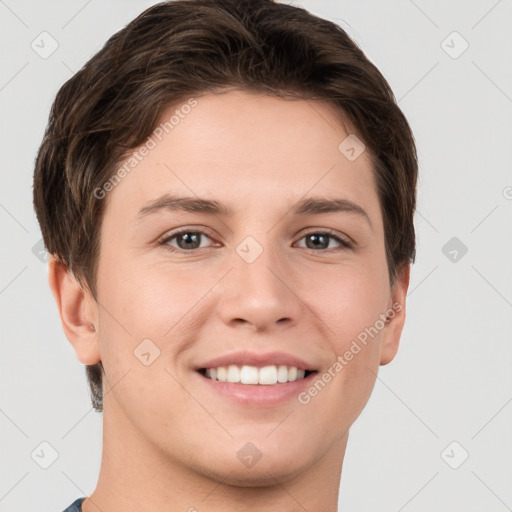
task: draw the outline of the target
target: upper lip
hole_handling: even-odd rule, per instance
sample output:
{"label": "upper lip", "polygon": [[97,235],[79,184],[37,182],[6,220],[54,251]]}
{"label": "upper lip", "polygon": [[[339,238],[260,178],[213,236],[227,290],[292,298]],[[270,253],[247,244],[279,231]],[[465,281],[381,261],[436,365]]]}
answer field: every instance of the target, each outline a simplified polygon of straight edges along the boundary
{"label": "upper lip", "polygon": [[294,355],[279,351],[261,353],[246,351],[240,351],[227,354],[211,359],[195,366],[195,370],[233,365],[242,366],[247,365],[261,367],[273,365],[280,365],[293,366],[299,369],[314,371],[315,366]]}

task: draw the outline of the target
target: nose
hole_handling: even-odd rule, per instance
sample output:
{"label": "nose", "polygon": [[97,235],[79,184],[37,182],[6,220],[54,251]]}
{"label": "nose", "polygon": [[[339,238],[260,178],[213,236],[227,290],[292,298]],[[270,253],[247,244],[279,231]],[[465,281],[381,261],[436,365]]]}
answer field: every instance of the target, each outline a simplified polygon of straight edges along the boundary
{"label": "nose", "polygon": [[239,325],[253,331],[260,332],[278,329],[286,329],[296,324],[306,308],[300,300],[299,279],[298,274],[288,267],[275,251],[264,249],[262,253],[250,264],[236,253],[232,259],[233,267],[226,279],[221,282],[220,299],[218,303],[218,312],[223,322],[231,327]]}

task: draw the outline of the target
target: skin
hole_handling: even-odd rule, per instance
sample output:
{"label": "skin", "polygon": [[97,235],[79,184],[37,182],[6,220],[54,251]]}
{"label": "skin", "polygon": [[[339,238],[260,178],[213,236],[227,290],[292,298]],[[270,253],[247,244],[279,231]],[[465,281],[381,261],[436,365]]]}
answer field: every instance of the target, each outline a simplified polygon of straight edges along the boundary
{"label": "skin", "polygon": [[[107,205],[101,228],[101,247],[97,278],[98,303],[57,260],[51,258],[49,280],[61,317],[64,330],[82,364],[102,362],[105,369],[103,454],[98,486],[81,508],[86,512],[173,511],[336,511],[342,466],[350,427],[363,409],[373,389],[379,365],[388,364],[396,354],[405,318],[405,301],[409,280],[409,265],[404,265],[395,286],[390,286],[385,255],[383,223],[369,157],[366,150],[352,163],[337,148],[347,135],[331,106],[321,102],[295,101],[237,91],[196,97],[198,104],[106,197]],[[373,325],[396,301],[403,307],[321,392],[304,406],[295,398],[282,405],[267,408],[242,406],[209,391],[192,369],[193,365],[238,349],[261,351],[281,350],[315,363],[321,376],[366,328]],[[165,211],[136,220],[141,207],[164,193],[203,197],[225,203],[236,212],[231,216]],[[297,201],[312,196],[349,199],[365,210],[372,224],[356,213],[343,212],[296,216],[289,213]],[[185,241],[177,237],[167,243],[179,252],[173,253],[157,242],[182,227],[206,233],[187,254]],[[132,353],[144,338],[151,340],[162,351],[150,366],[143,365]],[[321,233],[327,229],[355,241],[355,248],[345,248],[333,238],[322,239],[318,248],[308,243],[307,232]],[[235,248],[249,235],[264,249],[251,265],[241,258]],[[249,441],[263,454],[250,469],[241,463],[236,453]],[[168,120],[175,107],[161,116]]]}

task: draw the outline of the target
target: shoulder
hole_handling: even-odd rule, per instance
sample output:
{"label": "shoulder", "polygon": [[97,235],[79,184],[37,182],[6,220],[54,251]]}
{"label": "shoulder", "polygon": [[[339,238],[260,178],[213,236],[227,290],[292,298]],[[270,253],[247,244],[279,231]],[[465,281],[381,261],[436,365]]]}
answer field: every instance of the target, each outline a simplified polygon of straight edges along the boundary
{"label": "shoulder", "polygon": [[79,498],[75,501],[68,507],[62,512],[81,512],[81,505],[82,503],[85,499],[85,497],[81,497],[83,498]]}

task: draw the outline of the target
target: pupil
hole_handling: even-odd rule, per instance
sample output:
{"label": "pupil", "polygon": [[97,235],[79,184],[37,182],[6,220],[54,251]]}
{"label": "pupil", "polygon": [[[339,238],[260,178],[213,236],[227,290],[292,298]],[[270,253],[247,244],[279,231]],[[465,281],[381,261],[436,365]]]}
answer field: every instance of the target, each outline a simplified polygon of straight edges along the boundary
{"label": "pupil", "polygon": [[[321,237],[325,241],[326,237],[325,235],[321,235],[313,234],[308,236],[308,241],[313,239],[317,242]],[[314,243],[312,247],[307,247],[310,248],[318,248],[318,244],[316,243]],[[325,246],[325,243],[324,244],[320,244]],[[308,244],[307,244],[308,246],[310,245]]]}
{"label": "pupil", "polygon": [[189,249],[188,245],[193,244],[198,242],[198,238],[199,238],[197,233],[185,233],[181,235],[181,239],[186,241],[185,242],[185,246],[186,244],[188,246],[184,249]]}

